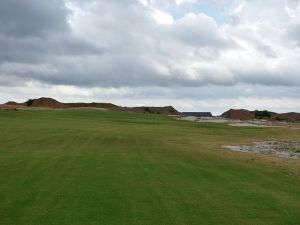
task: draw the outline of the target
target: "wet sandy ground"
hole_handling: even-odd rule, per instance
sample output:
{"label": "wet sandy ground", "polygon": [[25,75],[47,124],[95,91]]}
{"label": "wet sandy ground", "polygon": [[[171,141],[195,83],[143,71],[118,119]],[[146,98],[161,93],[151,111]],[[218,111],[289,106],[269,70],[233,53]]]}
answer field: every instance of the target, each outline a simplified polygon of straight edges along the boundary
{"label": "wet sandy ground", "polygon": [[227,124],[231,126],[244,127],[270,127],[274,128],[276,127],[281,128],[283,127],[298,130],[300,129],[300,123],[296,123],[280,122],[276,121],[260,120],[250,120],[246,121],[236,120],[232,120],[220,117],[201,117],[203,118],[192,116],[185,116],[187,117],[182,117],[177,119],[183,120],[197,122],[203,122],[222,123]]}
{"label": "wet sandy ground", "polygon": [[264,154],[268,155],[272,155],[280,157],[287,158],[300,159],[300,142],[296,141],[265,141],[261,142],[254,142],[253,145],[226,145],[222,147],[225,148],[231,151],[241,152],[254,153]]}

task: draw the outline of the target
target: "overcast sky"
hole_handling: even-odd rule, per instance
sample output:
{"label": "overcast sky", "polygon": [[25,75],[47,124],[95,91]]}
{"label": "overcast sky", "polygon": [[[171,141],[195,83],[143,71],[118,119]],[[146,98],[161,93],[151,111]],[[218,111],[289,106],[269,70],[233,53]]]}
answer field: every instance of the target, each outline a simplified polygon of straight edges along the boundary
{"label": "overcast sky", "polygon": [[46,0],[0,0],[0,102],[11,100],[21,101],[42,96],[52,97],[62,101],[78,102],[82,101],[110,102],[124,106],[149,105],[155,106],[172,105],[180,111],[211,111],[217,115],[230,108],[265,109],[281,112],[300,111],[300,0]]}

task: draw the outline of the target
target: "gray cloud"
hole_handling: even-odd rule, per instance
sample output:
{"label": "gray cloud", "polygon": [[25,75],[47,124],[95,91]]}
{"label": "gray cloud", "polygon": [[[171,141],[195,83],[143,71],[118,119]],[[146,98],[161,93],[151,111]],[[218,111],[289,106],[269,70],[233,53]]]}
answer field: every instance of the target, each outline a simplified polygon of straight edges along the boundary
{"label": "gray cloud", "polygon": [[[147,5],[141,4],[138,0],[84,1],[65,1],[53,0],[49,1],[29,0],[25,1],[9,0],[2,0],[0,4],[0,86],[21,82],[36,81],[47,84],[60,85],[70,85],[86,87],[126,87],[161,86],[170,87],[175,86],[202,87],[206,85],[229,86],[244,84],[254,84],[296,86],[300,85],[299,78],[300,65],[296,63],[300,58],[299,51],[290,48],[293,41],[291,37],[296,37],[298,33],[298,28],[292,28],[287,38],[284,34],[284,26],[293,27],[296,19],[291,20],[287,14],[280,16],[281,22],[274,18],[290,0],[283,3],[265,13],[263,6],[270,6],[271,2],[248,1],[242,10],[234,10],[237,5],[233,4],[234,16],[240,21],[235,24],[217,24],[214,19],[200,12],[187,14],[181,18],[172,19],[172,7],[177,7],[173,1],[153,1]],[[255,10],[259,10],[258,17],[263,18],[260,22],[254,15]]]}
{"label": "gray cloud", "polygon": [[294,23],[292,24],[288,27],[287,32],[286,34],[288,39],[292,40],[296,45],[300,46],[300,20],[299,18],[299,23]]}
{"label": "gray cloud", "polygon": [[[50,58],[58,57],[62,55],[73,55],[98,54],[102,53],[103,49],[94,46],[86,40],[72,36],[70,27],[67,21],[71,12],[67,9],[63,0],[51,0],[47,1],[31,0],[24,1],[10,0],[0,2],[0,62],[23,63],[27,64],[49,62]],[[18,75],[17,70],[15,75]]]}
{"label": "gray cloud", "polygon": [[54,36],[50,35],[45,38],[37,37],[33,37],[17,38],[8,36],[4,36],[0,34],[0,46],[1,50],[0,55],[0,62],[8,62],[31,63],[39,63],[47,61],[51,58],[56,57],[63,55],[74,55],[72,56],[80,55],[84,56],[87,54],[101,54],[106,50],[94,46],[87,41],[77,38],[72,37],[68,34],[60,36]]}
{"label": "gray cloud", "polygon": [[222,34],[218,27],[216,23],[212,18],[202,14],[197,15],[193,14],[190,14],[179,20],[171,27],[171,32],[169,35],[173,38],[177,38],[184,43],[188,45],[191,45],[195,47],[200,46],[208,46],[212,48],[234,47],[234,42],[226,38],[224,34]]}
{"label": "gray cloud", "polygon": [[16,0],[4,0],[0,2],[0,30],[1,34],[5,34],[8,36],[12,36],[16,37],[23,38],[27,36],[37,36],[46,35],[52,32],[58,33],[59,32],[65,32],[68,30],[67,17],[67,13],[68,13],[63,0],[48,0],[50,1],[30,0],[22,1]]}

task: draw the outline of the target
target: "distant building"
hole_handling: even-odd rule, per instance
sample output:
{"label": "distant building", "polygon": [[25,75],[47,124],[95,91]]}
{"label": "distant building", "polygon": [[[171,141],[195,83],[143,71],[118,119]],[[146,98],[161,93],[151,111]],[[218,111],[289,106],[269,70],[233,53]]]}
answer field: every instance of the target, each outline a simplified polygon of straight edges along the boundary
{"label": "distant building", "polygon": [[213,117],[212,113],[210,112],[182,112],[182,115],[185,116],[189,116],[204,117]]}

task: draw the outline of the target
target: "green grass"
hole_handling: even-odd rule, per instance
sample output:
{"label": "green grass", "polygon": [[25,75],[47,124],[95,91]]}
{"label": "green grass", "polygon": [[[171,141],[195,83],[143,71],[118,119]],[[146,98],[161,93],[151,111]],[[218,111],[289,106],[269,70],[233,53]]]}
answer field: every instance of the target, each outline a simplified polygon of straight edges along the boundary
{"label": "green grass", "polygon": [[202,224],[223,225],[300,225],[300,182],[299,161],[288,160],[266,159],[243,153],[234,153],[221,149],[222,144],[247,143],[255,140],[286,139],[300,140],[300,134],[298,130],[259,128],[231,127],[223,124],[195,123],[175,120],[164,116],[94,111],[64,110],[66,111],[34,111],[0,112],[0,225],[63,225],[124,224],[133,225],[172,224],[197,225]]}

